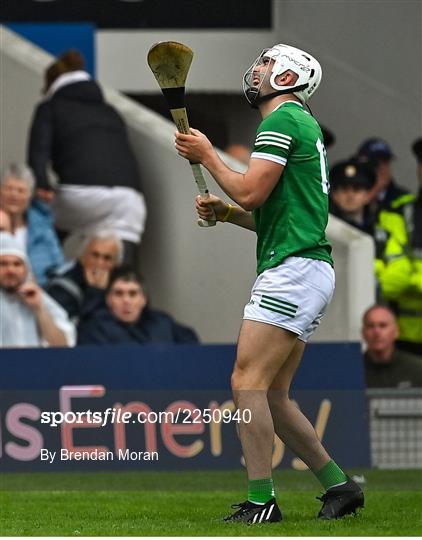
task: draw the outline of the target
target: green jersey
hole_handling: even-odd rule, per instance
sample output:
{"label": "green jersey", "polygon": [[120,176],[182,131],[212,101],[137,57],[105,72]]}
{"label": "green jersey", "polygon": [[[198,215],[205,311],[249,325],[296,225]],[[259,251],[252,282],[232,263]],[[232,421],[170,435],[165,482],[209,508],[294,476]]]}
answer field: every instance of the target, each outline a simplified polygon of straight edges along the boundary
{"label": "green jersey", "polygon": [[294,256],[325,261],[333,265],[331,255],[331,247],[324,235],[328,219],[328,198],[329,186],[327,161],[321,130],[316,120],[296,101],[287,101],[280,105],[259,124],[252,158],[269,160],[283,165],[284,169],[279,181],[265,203],[259,208],[253,211],[257,234],[257,273],[279,265],[286,257]]}

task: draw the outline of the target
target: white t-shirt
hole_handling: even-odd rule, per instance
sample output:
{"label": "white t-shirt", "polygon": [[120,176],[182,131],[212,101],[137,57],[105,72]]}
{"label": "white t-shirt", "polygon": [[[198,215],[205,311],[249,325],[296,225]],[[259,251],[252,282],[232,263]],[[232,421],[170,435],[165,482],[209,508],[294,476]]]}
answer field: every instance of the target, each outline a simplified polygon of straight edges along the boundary
{"label": "white t-shirt", "polygon": [[23,252],[27,253],[27,245],[28,233],[27,226],[22,226],[15,230],[14,235],[14,237],[20,248]]}
{"label": "white t-shirt", "polygon": [[[14,294],[10,294],[0,289],[0,304],[1,308],[0,329],[0,348],[5,347],[11,348],[24,347],[49,347],[48,343],[40,336],[35,316],[29,307],[28,307]],[[68,347],[75,346],[76,338],[76,333],[74,325],[69,319],[65,310],[51,297],[44,291],[42,293],[44,305],[50,314],[55,324],[65,335]]]}

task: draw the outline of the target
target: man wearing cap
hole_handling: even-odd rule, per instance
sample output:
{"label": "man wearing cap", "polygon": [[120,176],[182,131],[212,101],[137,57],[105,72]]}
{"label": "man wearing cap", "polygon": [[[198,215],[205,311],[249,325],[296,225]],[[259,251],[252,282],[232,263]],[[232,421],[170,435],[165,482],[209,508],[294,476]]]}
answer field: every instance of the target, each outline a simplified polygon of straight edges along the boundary
{"label": "man wearing cap", "polygon": [[330,171],[330,204],[329,209],[331,214],[366,233],[372,235],[373,231],[373,221],[367,204],[368,200],[368,195],[375,182],[375,176],[373,170],[366,164],[360,162],[355,159],[349,159],[338,163],[333,166]]}
{"label": "man wearing cap", "polygon": [[69,320],[65,311],[34,282],[29,279],[30,271],[27,257],[11,233],[4,232],[0,234],[0,303],[1,307],[0,330],[0,347],[36,347],[45,346],[60,347],[73,346],[75,342],[75,328]]}
{"label": "man wearing cap", "polygon": [[375,217],[380,210],[385,209],[395,208],[408,202],[408,196],[412,197],[409,191],[396,184],[393,178],[392,172],[391,163],[395,156],[387,142],[380,138],[374,138],[368,139],[362,143],[358,150],[357,155],[358,160],[368,163],[374,169],[376,177],[376,181],[369,195],[369,200],[372,211]]}
{"label": "man wearing cap", "polygon": [[[409,193],[404,203],[402,196],[401,204],[393,204],[392,208],[382,210],[379,214],[375,235],[377,250],[376,273],[382,298],[390,303],[397,316],[400,332],[397,346],[403,350],[422,355],[422,195],[420,190],[417,197]],[[419,180],[422,187],[422,138],[414,142],[412,149],[418,161]]]}

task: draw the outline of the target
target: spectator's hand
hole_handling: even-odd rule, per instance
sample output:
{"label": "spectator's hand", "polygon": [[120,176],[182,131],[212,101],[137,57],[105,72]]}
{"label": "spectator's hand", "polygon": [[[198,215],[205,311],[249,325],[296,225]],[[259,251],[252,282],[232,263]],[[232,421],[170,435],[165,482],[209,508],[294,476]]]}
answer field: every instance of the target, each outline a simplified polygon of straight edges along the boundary
{"label": "spectator's hand", "polygon": [[207,199],[202,199],[200,195],[197,196],[195,200],[195,205],[198,215],[201,219],[208,220],[214,220],[221,221],[227,214],[229,207],[225,202],[216,196],[210,194]]}
{"label": "spectator's hand", "polygon": [[85,268],[85,278],[89,285],[96,288],[103,289],[107,287],[109,279],[109,271],[107,270],[95,268]]}
{"label": "spectator's hand", "polygon": [[36,195],[39,199],[45,203],[49,204],[53,202],[55,197],[55,195],[54,191],[40,188],[39,187],[36,191]]}
{"label": "spectator's hand", "polygon": [[36,283],[32,282],[28,282],[23,284],[17,291],[18,295],[24,304],[34,311],[41,309],[42,305],[42,292],[40,287]]}

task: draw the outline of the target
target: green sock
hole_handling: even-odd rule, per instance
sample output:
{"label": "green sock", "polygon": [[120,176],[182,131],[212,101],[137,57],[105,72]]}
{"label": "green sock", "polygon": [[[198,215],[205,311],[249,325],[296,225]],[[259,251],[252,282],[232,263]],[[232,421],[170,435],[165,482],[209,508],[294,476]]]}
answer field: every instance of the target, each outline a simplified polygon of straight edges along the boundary
{"label": "green sock", "polygon": [[347,477],[344,473],[333,460],[330,460],[322,469],[314,473],[317,478],[320,482],[326,491],[327,490],[337,485],[347,482]]}
{"label": "green sock", "polygon": [[264,504],[274,497],[274,484],[272,478],[264,478],[266,479],[250,480],[248,483],[248,501],[258,504]]}

